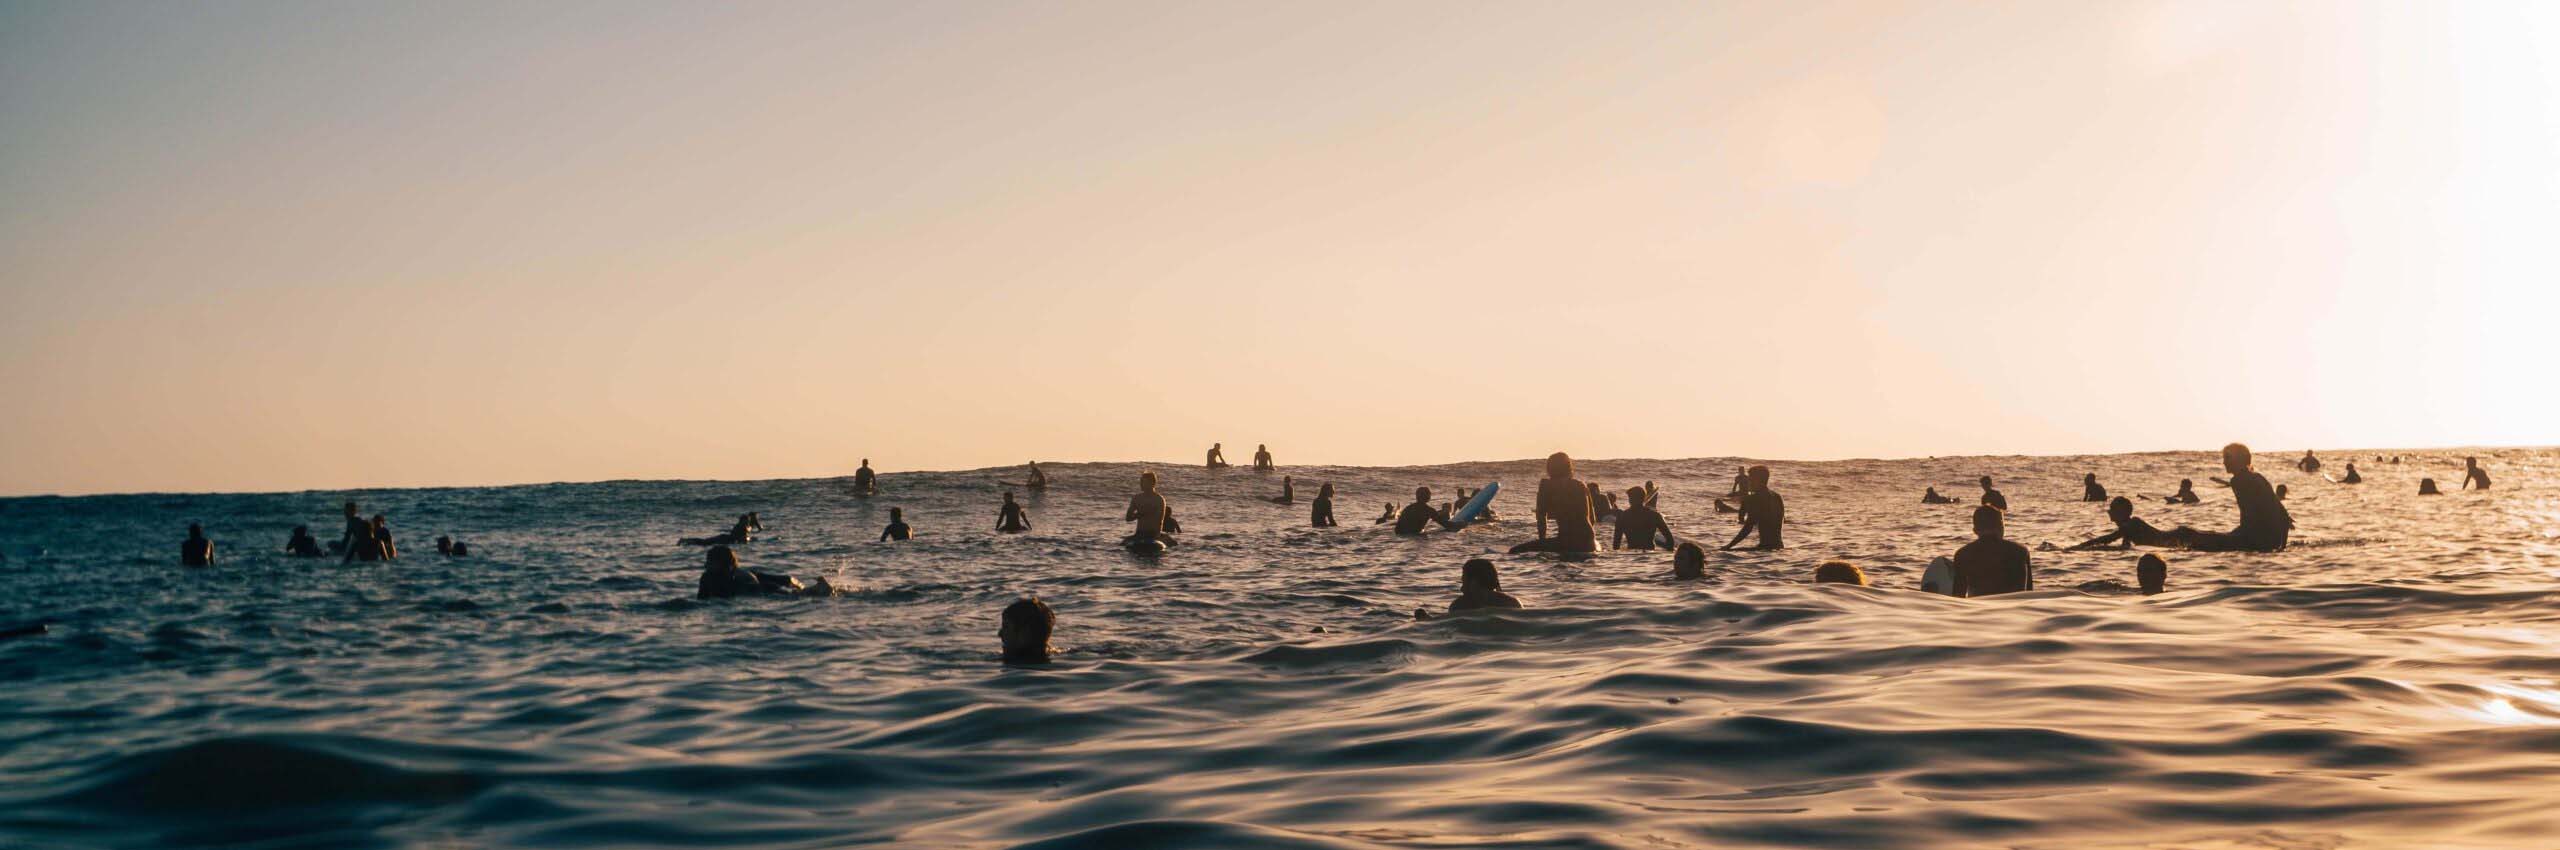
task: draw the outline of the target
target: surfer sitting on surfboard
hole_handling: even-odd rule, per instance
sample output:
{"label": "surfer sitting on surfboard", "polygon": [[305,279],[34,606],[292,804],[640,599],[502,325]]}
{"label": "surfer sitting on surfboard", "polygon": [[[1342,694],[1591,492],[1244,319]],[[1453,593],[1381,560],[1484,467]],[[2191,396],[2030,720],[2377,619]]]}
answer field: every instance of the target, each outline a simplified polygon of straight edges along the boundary
{"label": "surfer sitting on surfboard", "polygon": [[1016,533],[1029,530],[1030,526],[1025,513],[1016,501],[1013,493],[1008,491],[1003,494],[996,531],[1007,533]]}
{"label": "surfer sitting on surfboard", "polygon": [[1267,499],[1275,504],[1286,505],[1294,504],[1294,485],[1292,476],[1284,476],[1283,492],[1278,496]]}
{"label": "surfer sitting on surfboard", "polygon": [[[1511,555],[1542,551],[1569,554],[1595,553],[1597,545],[1593,507],[1586,484],[1574,478],[1571,459],[1566,453],[1556,452],[1546,460],[1546,477],[1541,479],[1535,503],[1536,539],[1511,547]],[[1556,533],[1550,538],[1546,526],[1551,519],[1556,525]]]}
{"label": "surfer sitting on surfboard", "polygon": [[1027,463],[1028,469],[1027,478],[1024,486],[1031,490],[1044,490],[1048,485],[1047,478],[1037,465],[1036,461]]}

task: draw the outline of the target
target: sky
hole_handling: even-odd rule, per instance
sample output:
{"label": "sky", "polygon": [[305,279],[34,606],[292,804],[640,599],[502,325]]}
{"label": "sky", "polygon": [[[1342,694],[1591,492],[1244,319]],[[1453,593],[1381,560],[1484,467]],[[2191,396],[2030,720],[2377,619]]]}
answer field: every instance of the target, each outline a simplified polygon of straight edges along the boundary
{"label": "sky", "polygon": [[1827,458],[2134,450],[2560,444],[2560,4],[2212,2],[1571,3],[19,3],[0,3],[0,495],[458,485],[641,478],[774,478],[1047,461],[1196,459],[1215,440],[1239,458],[1266,442],[1284,464],[1411,464],[1545,456]]}

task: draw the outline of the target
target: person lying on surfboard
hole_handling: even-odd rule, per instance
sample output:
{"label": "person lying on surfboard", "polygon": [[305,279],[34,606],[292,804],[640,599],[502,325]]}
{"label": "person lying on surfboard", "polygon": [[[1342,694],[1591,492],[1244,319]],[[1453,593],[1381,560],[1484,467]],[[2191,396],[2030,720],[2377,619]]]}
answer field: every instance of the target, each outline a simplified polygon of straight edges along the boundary
{"label": "person lying on surfboard", "polygon": [[1922,504],[1950,504],[1957,503],[1956,499],[1938,493],[1932,485],[1926,489],[1921,500]]}
{"label": "person lying on surfboard", "polygon": [[2195,538],[2196,530],[2184,525],[2170,531],[2163,531],[2134,516],[2135,505],[2130,499],[2119,496],[2109,501],[2108,516],[2115,525],[2115,531],[2068,547],[2072,551],[2094,550],[2120,544],[2124,549],[2139,545],[2161,548],[2187,548]]}

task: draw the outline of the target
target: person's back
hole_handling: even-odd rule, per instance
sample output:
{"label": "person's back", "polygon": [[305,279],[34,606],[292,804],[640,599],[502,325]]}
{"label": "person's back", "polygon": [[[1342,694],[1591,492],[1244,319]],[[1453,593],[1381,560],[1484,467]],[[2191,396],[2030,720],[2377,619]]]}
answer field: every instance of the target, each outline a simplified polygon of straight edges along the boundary
{"label": "person's back", "polygon": [[297,526],[291,534],[285,548],[286,553],[291,557],[302,558],[321,557],[325,554],[316,538],[312,536],[307,526]]}
{"label": "person's back", "polygon": [[881,541],[905,541],[911,539],[911,528],[903,519],[902,509],[895,508],[891,509],[891,521],[884,529],[880,538]]}
{"label": "person's back", "polygon": [[1254,456],[1254,469],[1267,471],[1274,469],[1273,457],[1266,446],[1259,446]]}
{"label": "person's back", "polygon": [[1980,504],[2000,509],[2005,512],[2008,508],[2008,503],[2004,494],[1995,488],[1992,479],[1988,476],[1984,476],[1980,481],[1981,491]]}
{"label": "person's back", "polygon": [[1597,550],[1594,510],[1586,488],[1573,478],[1557,479],[1541,479],[1537,499],[1537,510],[1541,524],[1549,520],[1555,521],[1555,551],[1588,552]]}
{"label": "person's back", "polygon": [[1027,518],[1019,504],[1015,501],[1012,494],[1007,492],[999,510],[998,531],[1010,533],[1025,531],[1029,529]]}
{"label": "person's back", "polygon": [[2352,484],[2362,483],[2362,477],[2354,462],[2348,462],[2345,473],[2341,479],[2341,483]]}
{"label": "person's back", "polygon": [[854,486],[857,491],[868,492],[876,488],[876,476],[874,471],[869,467],[867,458],[862,460],[861,465],[854,474]]}
{"label": "person's back", "polygon": [[2233,495],[2240,512],[2240,523],[2232,534],[2249,542],[2261,551],[2281,550],[2287,544],[2293,521],[2288,511],[2276,496],[2271,485],[2263,475],[2252,471],[2238,471],[2231,476]]}
{"label": "person's back", "polygon": [[1478,558],[1466,562],[1462,569],[1462,593],[1446,608],[1451,613],[1483,609],[1520,609],[1524,607],[1518,599],[1502,591],[1494,564],[1489,560]]}
{"label": "person's back", "polygon": [[1168,509],[1164,499],[1157,491],[1157,478],[1151,471],[1141,474],[1141,492],[1133,496],[1125,519],[1135,523],[1134,536],[1144,538],[1161,537],[1165,531],[1165,519]]}
{"label": "person's back", "polygon": [[1754,548],[1768,550],[1783,549],[1784,500],[1769,485],[1770,471],[1764,466],[1753,466],[1748,469],[1748,492],[1743,496],[1740,511],[1741,527],[1733,538],[1722,548],[1731,550],[1745,538],[1757,534],[1758,541]]}
{"label": "person's back", "polygon": [[1311,526],[1319,528],[1333,527],[1338,525],[1333,509],[1334,488],[1328,483],[1321,486],[1317,496],[1311,505]]}
{"label": "person's back", "polygon": [[2490,488],[2491,482],[2485,471],[2478,463],[2476,458],[2466,458],[2465,478],[2460,488],[2465,490],[2474,489],[2485,490]]}
{"label": "person's back", "polygon": [[1976,597],[2025,591],[2033,588],[2029,551],[2020,544],[2004,539],[2005,525],[2000,510],[1987,505],[1976,508],[1974,523],[1977,539],[1960,548],[1953,558],[1954,595],[1960,597]]}
{"label": "person's back", "polygon": [[1628,548],[1640,551],[1648,551],[1657,548],[1657,537],[1660,545],[1666,548],[1677,544],[1665,520],[1657,510],[1646,505],[1643,488],[1630,488],[1630,504],[1619,512],[1613,535],[1613,548]]}
{"label": "person's back", "polygon": [[2103,502],[2108,500],[2107,490],[2095,479],[2094,472],[2084,477],[2084,493],[2083,500],[2087,502]]}
{"label": "person's back", "polygon": [[211,567],[214,563],[214,551],[212,542],[204,536],[200,525],[190,525],[189,535],[181,544],[181,557],[182,565],[190,567]]}

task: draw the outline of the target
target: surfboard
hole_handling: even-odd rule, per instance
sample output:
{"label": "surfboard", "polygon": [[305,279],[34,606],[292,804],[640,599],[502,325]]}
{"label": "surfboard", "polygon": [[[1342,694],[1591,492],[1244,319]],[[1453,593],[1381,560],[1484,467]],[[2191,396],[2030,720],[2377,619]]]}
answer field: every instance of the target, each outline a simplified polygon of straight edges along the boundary
{"label": "surfboard", "polygon": [[1944,595],[1954,595],[1954,587],[1951,558],[1939,557],[1931,561],[1925,569],[1921,581],[1921,588],[1926,592]]}
{"label": "surfboard", "polygon": [[1501,485],[1498,481],[1489,483],[1477,493],[1450,518],[1454,526],[1462,526],[1472,523],[1488,506],[1498,493]]}

